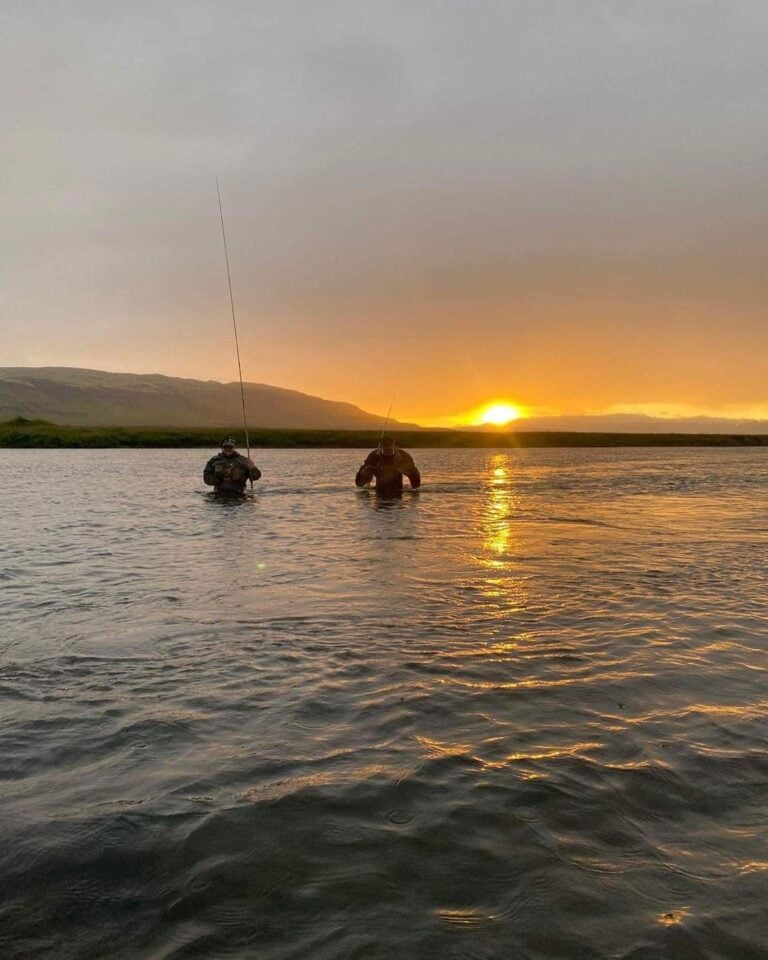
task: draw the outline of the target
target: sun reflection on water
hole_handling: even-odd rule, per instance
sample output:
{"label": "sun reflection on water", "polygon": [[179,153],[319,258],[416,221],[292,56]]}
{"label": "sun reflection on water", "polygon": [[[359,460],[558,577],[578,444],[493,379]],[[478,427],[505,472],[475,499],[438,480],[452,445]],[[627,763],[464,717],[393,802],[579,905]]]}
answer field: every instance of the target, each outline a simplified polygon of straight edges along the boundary
{"label": "sun reflection on water", "polygon": [[481,524],[482,552],[478,560],[486,572],[483,590],[484,596],[494,599],[513,597],[518,603],[523,599],[521,581],[510,578],[514,560],[513,555],[517,545],[511,516],[519,509],[519,497],[513,485],[513,476],[508,456],[502,453],[491,455],[488,464],[485,485],[485,496]]}
{"label": "sun reflection on water", "polygon": [[484,545],[487,551],[495,555],[486,559],[487,565],[493,568],[502,569],[507,565],[501,558],[507,555],[512,546],[512,533],[508,515],[516,504],[516,498],[510,484],[510,472],[506,455],[498,454],[491,458],[489,476],[486,484],[487,496],[484,515],[483,530]]}

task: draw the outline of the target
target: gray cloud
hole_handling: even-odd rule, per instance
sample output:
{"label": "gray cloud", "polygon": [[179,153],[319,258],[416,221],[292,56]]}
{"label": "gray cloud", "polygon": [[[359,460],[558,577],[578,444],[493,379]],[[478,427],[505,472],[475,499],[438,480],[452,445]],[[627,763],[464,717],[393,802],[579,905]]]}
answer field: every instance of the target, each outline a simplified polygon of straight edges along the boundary
{"label": "gray cloud", "polygon": [[[362,333],[360,353],[334,339],[370,318],[396,317],[407,350],[428,349],[408,325],[460,339],[469,310],[476,337],[524,336],[535,360],[563,330],[565,303],[581,303],[567,335],[578,339],[610,315],[612,335],[637,336],[637,305],[645,305],[647,347],[636,355],[649,364],[659,332],[673,324],[682,337],[665,339],[667,351],[702,337],[731,369],[754,363],[755,346],[768,347],[763,319],[766,291],[759,251],[766,233],[765,173],[768,10],[761,2],[554,0],[397,3],[349,2],[73,2],[6,3],[3,15],[2,97],[6,147],[3,157],[2,324],[8,332],[2,363],[74,362],[79,355],[134,369],[165,369],[164,351],[185,332],[195,334],[183,359],[192,375],[202,375],[222,291],[213,177],[222,178],[238,295],[244,316],[276,352],[258,371],[275,382],[303,356],[283,332],[311,343],[317,362],[335,371],[336,355],[367,370],[369,337]],[[479,346],[473,361],[479,377],[496,375]],[[536,330],[520,330],[533,303]],[[142,339],[152,335],[160,350],[156,361]],[[313,387],[316,380],[295,375],[290,385]],[[264,329],[276,314],[282,331]],[[446,377],[455,354],[446,348]]]}

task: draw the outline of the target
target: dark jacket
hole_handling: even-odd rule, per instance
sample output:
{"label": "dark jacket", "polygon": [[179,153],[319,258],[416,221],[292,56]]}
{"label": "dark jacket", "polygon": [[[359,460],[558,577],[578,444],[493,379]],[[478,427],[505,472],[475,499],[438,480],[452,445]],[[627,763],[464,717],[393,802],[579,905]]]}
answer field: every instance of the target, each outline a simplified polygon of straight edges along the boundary
{"label": "dark jacket", "polygon": [[391,455],[387,455],[379,449],[371,451],[357,473],[355,480],[356,485],[361,487],[371,483],[375,478],[377,494],[388,495],[398,493],[403,490],[403,475],[407,476],[413,489],[417,489],[421,483],[420,474],[410,454],[403,450],[396,447]]}
{"label": "dark jacket", "polygon": [[217,493],[243,493],[248,480],[258,480],[262,473],[256,466],[250,466],[247,458],[241,454],[236,453],[232,456],[226,456],[220,453],[210,459],[204,469],[203,479],[206,484],[213,487]]}

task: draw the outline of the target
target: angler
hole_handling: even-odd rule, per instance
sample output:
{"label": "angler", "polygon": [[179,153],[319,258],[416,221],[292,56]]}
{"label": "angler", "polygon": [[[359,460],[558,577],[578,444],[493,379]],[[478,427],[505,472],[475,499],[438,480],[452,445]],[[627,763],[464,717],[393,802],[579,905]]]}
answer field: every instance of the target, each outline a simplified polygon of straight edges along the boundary
{"label": "angler", "polygon": [[216,493],[229,494],[243,494],[248,479],[253,489],[253,481],[260,478],[261,472],[253,463],[250,457],[250,445],[247,414],[234,298],[233,293],[223,212],[218,177],[216,185],[230,303],[239,380],[247,456],[237,453],[234,440],[228,438],[222,441],[221,453],[211,458],[204,469],[204,482],[208,485],[213,486]]}
{"label": "angler", "polygon": [[412,489],[417,489],[421,484],[420,473],[409,453],[397,447],[393,438],[382,436],[378,448],[369,453],[356,475],[355,482],[358,487],[363,487],[369,484],[375,479],[375,489],[377,494],[384,496],[397,495],[403,491],[403,475],[408,477]]}
{"label": "angler", "polygon": [[210,459],[204,469],[203,479],[206,484],[214,487],[214,492],[222,494],[243,494],[248,480],[252,482],[261,478],[261,472],[251,459],[237,452],[234,439],[228,438],[222,441],[221,452]]}

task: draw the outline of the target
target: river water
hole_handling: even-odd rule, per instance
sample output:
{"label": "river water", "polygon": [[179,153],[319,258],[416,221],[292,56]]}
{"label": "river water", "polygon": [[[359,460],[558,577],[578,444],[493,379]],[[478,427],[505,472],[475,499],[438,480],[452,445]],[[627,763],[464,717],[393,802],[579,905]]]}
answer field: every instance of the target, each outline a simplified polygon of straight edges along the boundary
{"label": "river water", "polygon": [[2,563],[0,567],[0,954],[4,958],[163,960],[186,958],[560,960],[768,957],[768,626],[768,449],[414,451],[425,480],[422,491],[384,502],[352,485],[363,451],[256,451],[264,476],[251,498],[221,503],[205,492],[200,473],[209,451],[0,451]]}

